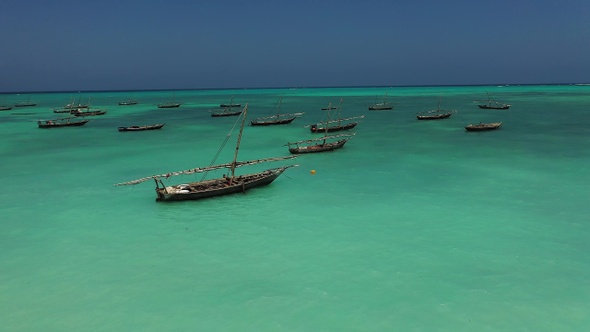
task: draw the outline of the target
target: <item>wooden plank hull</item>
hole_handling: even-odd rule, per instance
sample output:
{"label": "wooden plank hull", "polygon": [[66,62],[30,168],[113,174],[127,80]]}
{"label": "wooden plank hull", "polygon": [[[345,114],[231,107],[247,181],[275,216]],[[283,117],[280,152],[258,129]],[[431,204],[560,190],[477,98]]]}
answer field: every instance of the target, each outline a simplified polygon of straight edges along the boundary
{"label": "wooden plank hull", "polygon": [[59,123],[44,121],[38,121],[38,127],[41,128],[45,129],[50,128],[67,127],[74,126],[82,126],[86,124],[89,120],[82,120],[84,121],[70,122]]}
{"label": "wooden plank hull", "polygon": [[289,167],[280,167],[262,172],[240,176],[235,178],[233,183],[229,184],[229,178],[223,178],[200,182],[196,182],[162,188],[156,188],[157,197],[155,201],[177,201],[196,200],[245,192],[250,189],[267,185],[271,183]]}
{"label": "wooden plank hull", "polygon": [[373,105],[368,107],[369,110],[392,110],[393,108],[393,106],[385,105]]}
{"label": "wooden plank hull", "polygon": [[336,142],[330,143],[320,144],[305,146],[290,147],[289,150],[290,153],[294,154],[315,153],[331,151],[342,148],[349,139],[344,139]]}
{"label": "wooden plank hull", "polygon": [[499,123],[482,123],[474,125],[475,124],[469,124],[464,128],[468,131],[484,131],[495,130],[499,128],[502,124],[502,122],[497,122]]}
{"label": "wooden plank hull", "polygon": [[156,130],[160,129],[165,125],[163,124],[155,124],[157,125],[139,126],[119,127],[118,126],[118,131],[120,132],[133,131],[139,131],[152,130]]}
{"label": "wooden plank hull", "polygon": [[180,107],[180,104],[178,103],[172,103],[168,104],[160,104],[156,107],[161,108],[176,108]]}
{"label": "wooden plank hull", "polygon": [[326,131],[326,127],[320,127],[316,125],[311,125],[309,130],[313,133],[317,133],[334,132],[348,130],[352,129],[357,126],[358,123],[354,122],[356,123],[350,123],[345,125],[328,127]]}
{"label": "wooden plank hull", "polygon": [[97,116],[106,114],[108,112],[106,111],[77,111],[75,112],[71,112],[71,114],[77,117],[93,116]]}
{"label": "wooden plank hull", "polygon": [[242,113],[241,109],[240,111],[232,112],[220,112],[214,113],[216,112],[211,113],[211,116],[214,117],[220,117],[233,116],[237,116],[241,114]]}
{"label": "wooden plank hull", "polygon": [[451,113],[444,113],[442,114],[435,114],[427,115],[429,114],[421,115],[417,115],[417,119],[420,120],[433,120],[444,119],[448,118],[453,114]]}
{"label": "wooden plank hull", "polygon": [[278,125],[282,125],[291,123],[295,118],[296,117],[292,117],[290,118],[282,119],[278,120],[264,121],[257,121],[255,120],[251,121],[251,125],[254,126],[261,126]]}
{"label": "wooden plank hull", "polygon": [[495,106],[485,105],[478,105],[479,108],[484,109],[498,109],[502,110],[505,109],[509,109],[510,105]]}

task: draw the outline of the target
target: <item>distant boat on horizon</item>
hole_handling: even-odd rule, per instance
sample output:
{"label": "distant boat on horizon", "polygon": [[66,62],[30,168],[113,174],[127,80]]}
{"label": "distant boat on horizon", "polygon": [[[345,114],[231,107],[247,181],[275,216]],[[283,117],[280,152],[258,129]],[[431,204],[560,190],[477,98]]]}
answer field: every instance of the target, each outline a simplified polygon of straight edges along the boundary
{"label": "distant boat on horizon", "polygon": [[477,124],[469,124],[464,128],[468,131],[486,131],[498,129],[502,124],[502,122],[486,123],[481,123]]}
{"label": "distant boat on horizon", "polygon": [[12,106],[8,106],[4,105],[5,101],[5,97],[3,98],[2,99],[2,104],[0,104],[0,111],[12,110]]}
{"label": "distant boat on horizon", "polygon": [[260,126],[279,125],[290,124],[295,118],[300,116],[304,114],[303,112],[298,113],[280,114],[282,102],[283,97],[281,96],[278,102],[277,111],[275,115],[268,116],[254,119],[250,122],[251,126]]}
{"label": "distant boat on horizon", "polygon": [[241,109],[235,110],[229,107],[226,107],[220,110],[211,110],[210,112],[212,117],[217,117],[236,116],[242,114],[243,110]]}
{"label": "distant boat on horizon", "polygon": [[228,108],[241,107],[241,104],[237,104],[233,103],[233,101],[234,97],[232,96],[230,100],[230,103],[228,104],[223,103],[221,104],[220,105],[221,108]]}
{"label": "distant boat on horizon", "polygon": [[78,120],[72,121],[73,117],[69,117],[67,118],[62,118],[50,120],[39,120],[37,121],[38,125],[38,127],[43,129],[52,128],[62,127],[77,126],[82,126],[86,124],[89,120],[83,119],[85,120]]}
{"label": "distant boat on horizon", "polygon": [[293,142],[289,142],[284,146],[288,146],[289,152],[292,154],[297,154],[316,153],[332,151],[342,148],[346,143],[350,139],[356,134],[354,133],[350,134],[342,134],[330,136],[325,136],[318,138],[312,139]]}
{"label": "distant boat on horizon", "polygon": [[[340,131],[349,130],[355,128],[359,122],[355,120],[364,118],[364,116],[359,116],[346,118],[342,118],[341,114],[342,110],[342,97],[340,103],[338,107],[333,107],[331,102],[327,108],[322,108],[322,110],[327,110],[326,114],[325,121],[310,125],[310,131],[313,133],[324,133]],[[335,114],[332,117],[330,114],[330,110],[333,110]]]}
{"label": "distant boat on horizon", "polygon": [[431,110],[427,112],[423,112],[418,114],[417,117],[418,120],[436,120],[449,118],[452,114],[456,113],[456,110],[447,111],[445,110],[440,110],[441,100],[443,98],[439,98],[439,101],[438,106],[436,110]]}
{"label": "distant boat on horizon", "polygon": [[135,131],[157,130],[162,128],[165,124],[163,123],[158,123],[160,124],[146,125],[138,126],[136,125],[124,127],[118,127],[118,131],[120,132]]}
{"label": "distant boat on horizon", "polygon": [[134,99],[129,99],[127,100],[121,101],[118,103],[120,106],[124,106],[135,105],[139,103],[138,100]]}
{"label": "distant boat on horizon", "polygon": [[30,96],[29,99],[27,101],[19,102],[14,104],[14,107],[28,107],[35,106],[39,103],[31,101]]}
{"label": "distant boat on horizon", "polygon": [[511,105],[499,102],[496,101],[491,98],[490,94],[486,91],[486,92],[488,99],[479,101],[479,102],[484,104],[478,104],[478,107],[482,109],[498,109],[503,110],[508,109]]}
{"label": "distant boat on horizon", "polygon": [[181,103],[179,103],[174,101],[175,97],[173,95],[172,100],[173,101],[162,103],[157,105],[158,108],[177,108],[181,106]]}
{"label": "distant boat on horizon", "polygon": [[70,112],[70,114],[71,114],[77,117],[93,116],[97,116],[106,114],[108,112],[105,110],[100,110],[82,109],[78,109]]}
{"label": "distant boat on horizon", "polygon": [[383,102],[370,105],[368,109],[371,110],[391,110],[393,109],[393,105],[390,104],[387,100],[387,94],[386,92],[384,98]]}

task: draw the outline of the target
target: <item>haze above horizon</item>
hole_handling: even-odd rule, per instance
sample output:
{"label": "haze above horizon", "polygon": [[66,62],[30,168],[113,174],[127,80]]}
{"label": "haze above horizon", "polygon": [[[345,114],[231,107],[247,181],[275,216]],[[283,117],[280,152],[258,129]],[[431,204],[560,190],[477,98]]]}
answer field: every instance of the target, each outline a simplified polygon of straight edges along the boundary
{"label": "haze above horizon", "polygon": [[1,92],[52,91],[135,90],[368,86],[534,84],[587,83],[590,70],[590,3],[581,0],[563,1],[449,1],[419,0],[406,3],[399,1],[296,1],[207,2],[195,1],[103,1],[99,2],[69,1],[9,0],[4,2],[0,14],[0,34],[3,46],[0,54]]}

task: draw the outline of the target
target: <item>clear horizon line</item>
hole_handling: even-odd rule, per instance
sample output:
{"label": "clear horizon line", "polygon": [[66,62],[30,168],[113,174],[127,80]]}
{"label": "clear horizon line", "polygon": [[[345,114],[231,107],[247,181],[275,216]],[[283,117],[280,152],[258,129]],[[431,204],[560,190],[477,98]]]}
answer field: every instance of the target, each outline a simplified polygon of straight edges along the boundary
{"label": "clear horizon line", "polygon": [[352,85],[344,86],[308,86],[256,87],[238,87],[216,88],[212,87],[206,88],[161,88],[139,89],[101,89],[79,90],[42,90],[20,91],[2,91],[0,94],[26,94],[49,93],[60,93],[105,92],[130,92],[153,91],[196,91],[219,90],[249,90],[292,89],[305,89],[338,88],[346,89],[347,88],[392,88],[415,87],[447,87],[490,86],[520,86],[569,85],[590,85],[590,83],[582,82],[570,82],[566,83],[499,83],[477,84],[445,84],[423,85],[362,85],[356,86]]}

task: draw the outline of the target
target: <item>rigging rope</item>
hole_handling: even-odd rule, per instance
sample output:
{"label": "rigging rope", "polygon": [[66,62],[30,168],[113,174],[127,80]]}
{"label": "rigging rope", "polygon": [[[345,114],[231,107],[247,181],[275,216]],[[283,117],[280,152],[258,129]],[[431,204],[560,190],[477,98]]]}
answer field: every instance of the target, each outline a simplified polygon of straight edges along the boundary
{"label": "rigging rope", "polygon": [[[228,133],[224,141],[218,150],[214,157],[209,166],[210,166],[214,165],[217,159],[221,153],[225,146],[229,140],[233,131],[238,123],[239,123],[243,115],[244,117],[243,112],[237,119],[233,126]],[[208,173],[209,172],[204,172],[204,173],[200,181],[204,181]]]}

